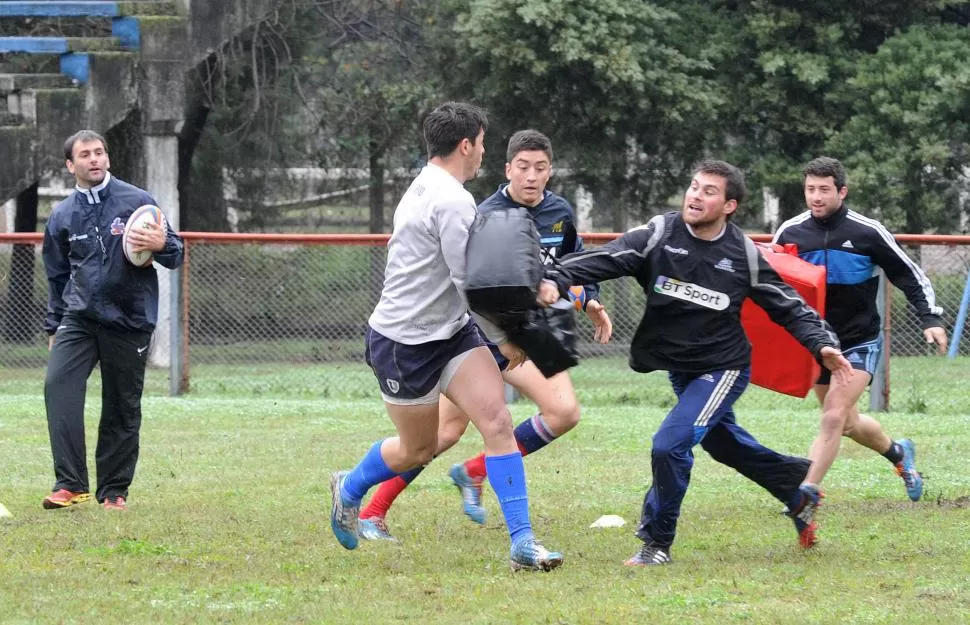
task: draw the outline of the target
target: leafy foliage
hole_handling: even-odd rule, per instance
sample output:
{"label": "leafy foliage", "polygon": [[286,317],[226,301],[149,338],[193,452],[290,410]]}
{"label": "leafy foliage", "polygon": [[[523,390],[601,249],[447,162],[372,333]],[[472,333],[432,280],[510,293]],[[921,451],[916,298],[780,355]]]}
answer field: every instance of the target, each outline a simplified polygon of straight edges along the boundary
{"label": "leafy foliage", "polygon": [[962,27],[937,25],[915,27],[890,39],[874,54],[863,59],[843,95],[855,111],[842,130],[828,142],[829,151],[843,156],[854,176],[855,193],[876,209],[886,223],[909,232],[921,232],[928,227],[952,231],[959,226],[953,207],[955,184],[970,163],[967,146],[970,141],[970,71],[966,63],[966,52],[970,45],[970,31]]}
{"label": "leafy foliage", "polygon": [[[559,167],[569,170],[569,184],[585,186],[609,214],[595,219],[600,227],[620,228],[660,209],[682,188],[689,166],[702,155],[726,158],[746,169],[752,192],[768,186],[781,197],[782,218],[803,209],[800,169],[807,160],[829,151],[849,164],[853,184],[868,194],[863,209],[877,208],[891,225],[913,231],[955,228],[947,213],[957,213],[965,149],[965,69],[957,62],[969,18],[965,3],[942,0],[835,3],[819,0],[795,3],[785,0],[533,0],[443,0],[434,4],[412,0],[280,0],[280,10],[225,50],[212,101],[213,113],[199,160],[210,162],[208,179],[227,170],[241,198],[265,209],[252,225],[265,227],[277,217],[266,200],[290,182],[274,173],[287,164],[366,169],[370,174],[371,229],[383,226],[383,198],[397,195],[386,183],[391,172],[423,162],[419,128],[422,114],[444,99],[472,100],[490,111],[484,179],[469,184],[482,197],[502,178],[505,140],[517,129],[534,126],[553,137]],[[756,201],[748,201],[742,225],[757,226]],[[344,188],[332,181],[322,192]]]}
{"label": "leafy foliage", "polygon": [[615,200],[622,213],[635,212],[670,193],[682,169],[703,149],[703,141],[684,139],[700,135],[722,98],[710,74],[710,63],[682,45],[680,16],[661,5],[630,0],[544,0],[524,4],[510,0],[476,0],[457,21],[456,30],[461,35],[458,58],[464,59],[465,75],[475,77],[474,91],[508,132],[531,125],[550,134],[559,153],[564,154],[576,181]]}

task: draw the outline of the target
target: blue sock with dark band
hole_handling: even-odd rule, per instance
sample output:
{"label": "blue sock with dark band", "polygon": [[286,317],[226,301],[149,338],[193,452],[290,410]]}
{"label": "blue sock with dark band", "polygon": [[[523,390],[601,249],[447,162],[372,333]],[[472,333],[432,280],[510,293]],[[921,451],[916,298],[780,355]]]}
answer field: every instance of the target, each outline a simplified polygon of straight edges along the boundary
{"label": "blue sock with dark band", "polygon": [[515,428],[514,432],[514,436],[523,455],[531,454],[549,444],[557,437],[548,426],[543,418],[541,413],[537,413],[536,415],[524,421]]}

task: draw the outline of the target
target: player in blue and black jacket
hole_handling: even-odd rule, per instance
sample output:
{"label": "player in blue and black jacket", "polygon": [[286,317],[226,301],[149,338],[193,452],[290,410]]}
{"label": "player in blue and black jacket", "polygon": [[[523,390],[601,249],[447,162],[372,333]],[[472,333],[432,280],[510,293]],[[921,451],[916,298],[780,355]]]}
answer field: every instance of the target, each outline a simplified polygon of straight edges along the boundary
{"label": "player in blue and black jacket", "polygon": [[[550,303],[571,284],[632,276],[647,295],[645,310],[630,347],[630,366],[639,373],[666,369],[678,400],[653,437],[651,454],[653,481],[644,501],[638,536],[645,542],[640,551],[625,563],[636,566],[668,563],[681,506],[690,479],[694,447],[699,443],[714,459],[739,471],[788,506],[801,500],[799,487],[808,469],[808,460],[780,454],[762,445],[737,422],[732,408],[750,380],[751,348],[739,319],[743,302],[749,296],[837,376],[847,377],[851,370],[830,327],[776,273],[741,229],[728,221],[745,194],[743,173],[723,160],[700,163],[685,195],[681,212],[657,216],[600,249],[564,256],[559,267],[547,269],[547,277],[556,283],[554,290],[545,282],[540,289],[543,302]],[[801,545],[809,546],[815,542],[815,526],[811,519],[793,518]]]}
{"label": "player in blue and black jacket", "polygon": [[875,419],[858,412],[857,402],[874,375],[882,345],[881,326],[876,301],[880,271],[904,293],[921,319],[927,343],[936,343],[941,354],[946,352],[947,336],[941,321],[942,309],[936,305],[933,288],[925,273],[897,244],[893,236],[881,223],[849,209],[844,202],[848,191],[845,170],[838,160],[821,156],[807,164],[803,172],[805,200],[809,210],[783,223],[774,235],[774,243],[795,243],[800,257],[827,270],[826,318],[835,330],[855,371],[848,385],[830,385],[830,377],[823,371],[815,387],[822,409],[820,431],[811,448],[812,466],[806,478],[805,488],[818,492],[819,485],[838,454],[841,436],[846,436],[886,457],[903,480],[910,500],[920,500],[923,480],[915,467],[915,446],[909,439],[892,440]]}
{"label": "player in blue and black jacket", "polygon": [[[127,260],[123,251],[123,234],[127,220],[139,206],[157,204],[148,192],[112,177],[105,139],[93,131],[85,130],[74,134],[64,143],[66,166],[76,180],[76,190],[53,209],[44,233],[43,257],[49,284],[49,301],[45,327],[49,335],[50,356],[45,383],[45,399],[56,481],[52,493],[42,501],[45,509],[58,509],[87,501],[90,497],[84,435],[84,406],[86,381],[96,363],[100,363],[102,383],[102,407],[96,458],[98,485],[95,498],[107,508],[124,509],[138,458],[142,391],[151,338],[158,316],[158,280],[154,266],[136,267]],[[182,265],[183,241],[167,224],[133,231],[128,238],[135,251],[152,251],[155,262],[172,269]]]}

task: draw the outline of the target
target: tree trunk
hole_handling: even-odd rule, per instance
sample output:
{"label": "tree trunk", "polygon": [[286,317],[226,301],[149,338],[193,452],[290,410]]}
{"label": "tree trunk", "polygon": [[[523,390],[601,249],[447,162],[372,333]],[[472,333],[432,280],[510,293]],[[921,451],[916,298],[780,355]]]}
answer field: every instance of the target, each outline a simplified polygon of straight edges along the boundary
{"label": "tree trunk", "polygon": [[370,144],[369,167],[369,233],[384,233],[385,172],[384,161],[384,148],[373,139]]}
{"label": "tree trunk", "polygon": [[[37,335],[42,327],[37,315],[41,310],[34,302],[34,283],[35,247],[31,244],[13,245],[11,261],[9,287],[3,317],[3,340],[12,343],[29,344]],[[14,227],[15,232],[35,232],[38,218],[38,182],[34,183],[20,192],[16,199],[16,213]]]}
{"label": "tree trunk", "polygon": [[[382,143],[372,137],[369,147],[369,232],[373,234],[383,233],[385,228],[384,223],[385,176],[384,158],[385,152]],[[384,269],[386,261],[386,248],[374,246],[370,250],[370,260],[371,288],[372,300],[376,305],[383,287]]]}
{"label": "tree trunk", "polygon": [[778,192],[779,204],[779,224],[797,215],[806,210],[805,198],[803,185],[800,181],[799,183],[794,183],[779,185],[773,189]]}
{"label": "tree trunk", "polygon": [[[194,156],[203,139],[211,108],[202,80],[203,75],[209,81],[215,82],[219,76],[218,63],[215,55],[211,55],[190,72],[188,79],[189,90],[183,126],[178,138],[178,188],[181,211],[181,230],[220,231],[229,230],[223,183],[222,160],[218,155],[218,150],[203,150],[205,158],[196,163],[193,171]],[[193,173],[197,180],[202,180],[202,184],[192,185]],[[208,88],[213,89],[214,85],[209,83]]]}
{"label": "tree trunk", "polygon": [[143,155],[144,147],[141,110],[137,108],[132,108],[121,122],[106,131],[105,138],[110,156],[111,174],[131,184],[144,188],[146,183],[146,174]]}

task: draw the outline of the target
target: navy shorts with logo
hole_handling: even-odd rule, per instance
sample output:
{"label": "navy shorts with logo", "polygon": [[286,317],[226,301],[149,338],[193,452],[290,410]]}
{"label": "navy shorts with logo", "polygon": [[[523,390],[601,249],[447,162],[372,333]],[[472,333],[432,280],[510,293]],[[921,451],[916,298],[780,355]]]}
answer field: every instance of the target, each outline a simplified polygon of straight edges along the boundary
{"label": "navy shorts with logo", "polygon": [[474,322],[470,321],[450,338],[412,345],[397,342],[384,336],[369,326],[366,331],[365,359],[377,378],[385,401],[404,405],[431,403],[437,403],[443,373],[452,360],[477,347],[485,346],[485,339]]}
{"label": "navy shorts with logo", "polygon": [[[842,354],[849,362],[853,369],[867,372],[873,377],[878,364],[879,356],[882,348],[883,338],[881,333],[877,338],[843,349]],[[827,369],[823,367],[816,384],[827,385],[831,383],[831,372]]]}

